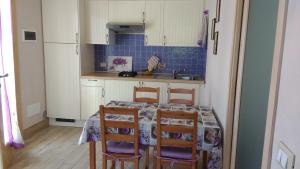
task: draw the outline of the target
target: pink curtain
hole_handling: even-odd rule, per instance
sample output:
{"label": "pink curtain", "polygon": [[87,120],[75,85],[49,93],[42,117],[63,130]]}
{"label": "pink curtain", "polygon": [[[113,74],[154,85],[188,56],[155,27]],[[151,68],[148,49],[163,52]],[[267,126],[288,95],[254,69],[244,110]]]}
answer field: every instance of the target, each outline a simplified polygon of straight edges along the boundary
{"label": "pink curtain", "polygon": [[4,138],[5,143],[15,148],[23,148],[24,144],[20,131],[18,124],[17,112],[16,103],[16,97],[14,69],[13,41],[12,25],[11,6],[11,0],[1,0],[0,3],[0,75],[8,74],[8,77],[2,78],[0,82],[1,88],[1,102],[3,125]]}

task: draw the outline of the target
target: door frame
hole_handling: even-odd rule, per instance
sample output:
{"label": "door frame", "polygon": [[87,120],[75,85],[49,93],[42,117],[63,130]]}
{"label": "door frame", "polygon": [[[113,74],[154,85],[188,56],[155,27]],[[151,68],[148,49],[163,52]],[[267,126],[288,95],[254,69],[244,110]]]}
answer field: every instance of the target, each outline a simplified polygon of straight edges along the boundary
{"label": "door frame", "polygon": [[229,156],[231,157],[230,164],[230,169],[235,169],[236,159],[237,140],[238,132],[239,116],[241,93],[242,84],[243,76],[244,58],[246,42],[247,31],[248,23],[248,19],[250,0],[244,0],[240,2],[239,7],[241,12],[240,17],[240,39],[239,44],[237,41],[235,45],[238,49],[236,51],[237,58],[236,65],[237,66],[236,71],[236,79],[232,79],[231,83],[234,83],[235,87],[235,89],[231,95],[231,96],[235,96],[234,97],[230,99],[232,103],[231,102],[232,107],[229,111],[229,112],[233,112],[232,121],[233,125],[232,126],[232,132],[231,149],[231,153]]}
{"label": "door frame", "polygon": [[[17,21],[16,0],[11,0],[12,21],[13,37],[13,48],[14,56],[15,80],[16,96],[16,100],[17,112],[18,122],[20,129],[21,134],[23,135],[23,120],[22,115],[23,113],[21,105],[21,89],[20,84],[19,55],[18,41],[17,22]],[[7,146],[6,146],[1,142],[0,142],[2,158],[3,164],[2,162],[3,168],[8,168],[9,165],[12,159],[15,152],[11,147]]]}
{"label": "door frame", "polygon": [[271,77],[269,95],[267,114],[266,123],[264,143],[261,169],[270,169],[271,167],[273,140],[275,125],[276,116],[277,110],[278,96],[280,80],[281,72],[281,68],[283,55],[283,51],[285,35],[287,17],[288,7],[288,0],[279,0],[278,8],[277,21],[275,40],[275,44],[273,58],[272,72]]}
{"label": "door frame", "polygon": [[235,165],[235,158],[237,134],[238,114],[236,110],[237,97],[239,101],[240,96],[241,80],[242,76],[244,52],[246,39],[247,25],[249,9],[249,0],[236,0],[236,13],[234,31],[234,37],[232,57],[231,63],[230,74],[229,96],[228,101],[227,118],[226,127],[228,130],[224,139],[224,152],[223,156],[224,158],[223,169],[234,169]]}
{"label": "door frame", "polygon": [[[271,78],[268,104],[267,117],[266,123],[265,136],[261,169],[270,169],[271,165],[273,140],[275,121],[276,118],[277,100],[279,83],[282,58],[284,37],[285,33],[285,27],[287,11],[288,4],[288,0],[279,0],[276,31],[274,53]],[[250,5],[249,4],[250,0],[244,0],[243,7],[243,12],[245,15],[242,14],[242,19],[241,38],[240,43],[236,46],[239,46],[238,63],[236,84],[236,88],[235,93],[233,110],[234,110],[232,143],[231,152],[231,156],[230,169],[235,169],[236,157],[237,139],[238,131],[239,115],[240,107],[241,89],[243,77],[243,70],[244,60],[245,46],[247,33],[248,17],[249,9]]]}

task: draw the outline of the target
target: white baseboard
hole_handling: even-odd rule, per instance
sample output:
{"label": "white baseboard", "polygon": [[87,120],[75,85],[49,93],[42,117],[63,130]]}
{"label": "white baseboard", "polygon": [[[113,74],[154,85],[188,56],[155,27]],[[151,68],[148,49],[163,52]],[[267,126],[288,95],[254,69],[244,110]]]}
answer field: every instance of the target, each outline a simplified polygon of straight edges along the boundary
{"label": "white baseboard", "polygon": [[75,122],[64,122],[56,121],[56,119],[54,118],[49,118],[49,125],[52,126],[61,126],[76,127],[83,127],[85,123],[85,121],[83,120],[75,120]]}

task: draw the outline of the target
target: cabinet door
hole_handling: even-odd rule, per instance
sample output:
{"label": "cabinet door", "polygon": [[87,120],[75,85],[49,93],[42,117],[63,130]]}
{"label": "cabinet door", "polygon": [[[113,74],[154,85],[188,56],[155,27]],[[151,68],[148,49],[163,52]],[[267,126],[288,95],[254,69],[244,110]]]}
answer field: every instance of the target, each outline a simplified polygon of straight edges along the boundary
{"label": "cabinet door", "polygon": [[164,23],[165,45],[168,46],[198,46],[197,43],[200,37],[201,27],[202,21],[203,1],[199,0],[165,0],[164,11]]}
{"label": "cabinet door", "polygon": [[[160,103],[167,103],[167,83],[153,82],[141,82],[141,85],[139,86],[147,87],[156,88],[160,88]],[[150,93],[141,93],[137,96],[142,97],[146,97],[155,98],[156,96],[156,94]]]}
{"label": "cabinet door", "polygon": [[44,42],[48,42],[71,43],[78,43],[79,41],[79,36],[78,32],[79,28],[78,23],[79,18],[78,11],[78,0],[43,0],[42,3],[43,24],[43,28]]}
{"label": "cabinet door", "polygon": [[80,101],[79,72],[79,49],[78,45],[74,44],[63,44],[45,43],[44,46],[45,64],[46,86],[47,109],[48,117],[55,118],[80,119]]}
{"label": "cabinet door", "polygon": [[145,4],[145,0],[109,0],[109,22],[123,22],[127,23],[134,22],[138,22],[142,23],[144,20],[144,14]]}
{"label": "cabinet door", "polygon": [[163,4],[164,4],[162,0],[146,0],[145,11],[145,45],[150,46],[163,46]]}
{"label": "cabinet door", "polygon": [[[87,120],[90,116],[94,114],[99,110],[99,106],[104,104],[104,95],[103,97],[104,92],[104,88],[100,86],[96,86],[84,84],[82,83],[90,83],[88,82],[82,82],[85,81],[92,81],[89,79],[82,79],[81,88],[81,120]],[[95,81],[97,81],[96,79]]]}
{"label": "cabinet door", "polygon": [[106,104],[113,100],[118,101],[133,101],[133,90],[134,86],[138,85],[138,82],[134,81],[113,80],[105,80],[105,104]]}
{"label": "cabinet door", "polygon": [[[169,83],[168,89],[169,88],[176,88],[191,89],[195,89],[195,101],[194,103],[195,105],[199,105],[200,103],[199,99],[200,93],[200,84],[195,84],[179,83]],[[176,98],[187,99],[191,99],[191,95],[181,94],[175,94],[169,95],[168,93],[168,97]]]}
{"label": "cabinet door", "polygon": [[108,0],[87,0],[86,5],[87,9],[86,20],[86,25],[87,43],[94,44],[107,44],[108,42],[108,30],[106,27],[106,25],[108,21]]}

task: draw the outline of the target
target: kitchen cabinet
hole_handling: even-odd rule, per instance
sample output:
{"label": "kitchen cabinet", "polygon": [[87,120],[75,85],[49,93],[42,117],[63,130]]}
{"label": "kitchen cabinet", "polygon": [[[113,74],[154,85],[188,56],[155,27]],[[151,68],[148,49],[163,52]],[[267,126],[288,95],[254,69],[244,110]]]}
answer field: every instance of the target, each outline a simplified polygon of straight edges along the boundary
{"label": "kitchen cabinet", "polygon": [[163,32],[163,13],[164,1],[162,0],[146,0],[145,11],[145,45],[150,46],[163,46]]}
{"label": "kitchen cabinet", "polygon": [[99,110],[99,105],[103,105],[104,103],[104,80],[90,79],[81,79],[81,120],[87,120],[88,118]]}
{"label": "kitchen cabinet", "polygon": [[105,80],[105,104],[106,104],[113,100],[120,101],[133,101],[133,94],[134,86],[138,86],[138,82],[137,81],[133,81],[115,80]]}
{"label": "kitchen cabinet", "polygon": [[78,0],[42,0],[43,34],[44,42],[67,43],[79,43],[80,39],[79,30],[79,11]]}
{"label": "kitchen cabinet", "polygon": [[86,37],[87,43],[92,44],[108,44],[109,42],[109,32],[107,28],[106,29],[106,25],[108,21],[108,0],[87,0],[86,3]]}
{"label": "kitchen cabinet", "polygon": [[[195,89],[195,103],[193,104],[197,105],[200,105],[200,99],[199,101],[200,91],[200,85],[198,84],[194,84],[178,83],[169,83],[168,86],[168,88],[176,88],[191,89]],[[172,94],[171,98],[172,97],[173,98],[190,99],[191,99],[191,95],[181,94]],[[170,96],[169,92],[167,97],[171,97]]]}
{"label": "kitchen cabinet", "polygon": [[[138,88],[139,87],[147,87],[156,88],[160,88],[160,93],[159,100],[160,98],[160,103],[166,103],[167,101],[166,92],[167,94],[167,83],[157,82],[147,82],[141,81],[140,80]],[[155,98],[156,96],[156,94],[152,93],[139,93],[138,97],[144,97]]]}
{"label": "kitchen cabinet", "polygon": [[164,33],[164,42],[165,46],[198,46],[197,44],[200,37],[202,20],[203,12],[203,1],[199,0],[165,0],[164,3],[164,29],[163,27]]}
{"label": "kitchen cabinet", "polygon": [[109,22],[137,23],[142,23],[145,21],[144,20],[145,0],[109,0]]}
{"label": "kitchen cabinet", "polygon": [[80,119],[80,84],[79,80],[80,72],[80,65],[79,56],[80,50],[78,44],[70,44],[48,43],[44,43],[45,69],[47,109],[47,113],[48,117],[55,118],[76,119]]}

